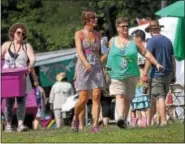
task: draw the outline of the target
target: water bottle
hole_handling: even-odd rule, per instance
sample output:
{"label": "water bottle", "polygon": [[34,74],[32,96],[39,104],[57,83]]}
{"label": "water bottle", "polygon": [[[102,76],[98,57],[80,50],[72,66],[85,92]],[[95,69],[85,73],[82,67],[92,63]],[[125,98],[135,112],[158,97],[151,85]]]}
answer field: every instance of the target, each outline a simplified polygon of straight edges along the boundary
{"label": "water bottle", "polygon": [[12,61],[12,64],[11,68],[15,68],[16,67],[15,60],[14,58]]}
{"label": "water bottle", "polygon": [[104,36],[102,39],[101,46],[101,53],[103,54],[107,54],[108,50],[107,46],[108,40],[108,38]]}
{"label": "water bottle", "polygon": [[39,89],[39,87],[37,87],[36,90],[36,101],[38,106],[40,107],[41,105],[41,93]]}
{"label": "water bottle", "polygon": [[5,66],[7,66],[7,68],[11,68],[11,64],[9,59],[8,58],[5,62]]}

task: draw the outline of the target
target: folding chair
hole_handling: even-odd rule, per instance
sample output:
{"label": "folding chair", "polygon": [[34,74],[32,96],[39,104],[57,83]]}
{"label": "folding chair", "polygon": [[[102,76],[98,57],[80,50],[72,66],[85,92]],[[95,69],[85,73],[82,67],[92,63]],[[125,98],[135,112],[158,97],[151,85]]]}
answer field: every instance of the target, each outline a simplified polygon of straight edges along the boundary
{"label": "folding chair", "polygon": [[171,114],[172,112],[174,116],[174,120],[175,119],[181,120],[184,119],[184,111],[185,107],[184,98],[184,87],[182,85],[178,84],[171,84],[169,87],[170,91],[172,95],[172,100],[173,102],[171,106]]}

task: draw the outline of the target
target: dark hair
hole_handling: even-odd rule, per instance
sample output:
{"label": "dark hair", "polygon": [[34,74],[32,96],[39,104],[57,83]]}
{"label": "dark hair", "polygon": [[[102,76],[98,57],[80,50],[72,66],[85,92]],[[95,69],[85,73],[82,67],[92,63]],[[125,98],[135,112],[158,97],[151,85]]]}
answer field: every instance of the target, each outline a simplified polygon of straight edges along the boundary
{"label": "dark hair", "polygon": [[146,38],[145,33],[145,32],[139,29],[135,30],[132,34],[133,35],[138,38],[139,38],[143,41],[145,41],[145,36]]}
{"label": "dark hair", "polygon": [[83,25],[87,25],[86,24],[92,17],[96,15],[96,13],[92,10],[91,10],[87,9],[89,10],[84,10],[81,15],[81,21]]}
{"label": "dark hair", "polygon": [[119,24],[126,22],[124,23],[128,23],[128,19],[123,17],[118,17],[115,22],[115,24],[116,28]]}

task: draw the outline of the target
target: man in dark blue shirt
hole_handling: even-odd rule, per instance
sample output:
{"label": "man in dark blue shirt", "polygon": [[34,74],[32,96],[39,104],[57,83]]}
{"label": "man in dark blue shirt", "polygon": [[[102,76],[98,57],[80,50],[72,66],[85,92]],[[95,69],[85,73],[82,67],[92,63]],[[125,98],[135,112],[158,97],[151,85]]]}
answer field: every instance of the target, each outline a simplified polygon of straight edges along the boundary
{"label": "man in dark blue shirt", "polygon": [[149,26],[144,30],[147,32],[151,32],[149,33],[153,36],[152,37],[147,43],[147,50],[151,52],[156,59],[163,67],[159,72],[156,68],[156,67],[150,64],[150,63],[147,59],[144,71],[144,76],[142,77],[146,77],[149,69],[151,65],[151,67],[151,72],[150,76],[151,80],[151,92],[153,107],[153,109],[156,109],[157,114],[161,120],[157,123],[161,126],[163,126],[167,124],[166,113],[166,109],[165,100],[169,89],[169,85],[174,79],[175,81],[175,60],[173,54],[173,46],[170,40],[166,37],[160,34],[160,30],[162,26],[160,26],[158,21],[156,20],[152,20],[149,22]]}

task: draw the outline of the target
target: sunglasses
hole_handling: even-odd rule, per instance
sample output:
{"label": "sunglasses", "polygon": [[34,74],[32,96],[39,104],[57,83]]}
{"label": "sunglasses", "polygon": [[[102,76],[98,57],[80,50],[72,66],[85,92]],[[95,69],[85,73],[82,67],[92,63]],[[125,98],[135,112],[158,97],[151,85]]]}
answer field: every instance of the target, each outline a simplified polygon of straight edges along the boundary
{"label": "sunglasses", "polygon": [[130,27],[127,25],[119,25],[118,27],[126,28]]}
{"label": "sunglasses", "polygon": [[90,19],[98,19],[98,17],[97,16],[94,16],[90,17]]}
{"label": "sunglasses", "polygon": [[25,33],[20,31],[17,31],[16,33],[19,37],[21,35],[23,38],[25,35]]}

